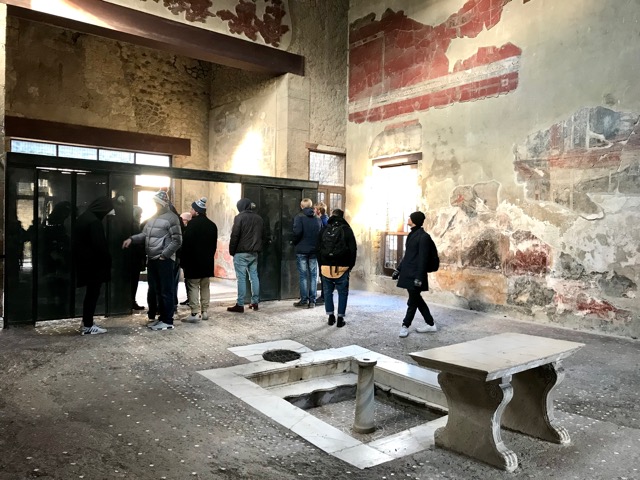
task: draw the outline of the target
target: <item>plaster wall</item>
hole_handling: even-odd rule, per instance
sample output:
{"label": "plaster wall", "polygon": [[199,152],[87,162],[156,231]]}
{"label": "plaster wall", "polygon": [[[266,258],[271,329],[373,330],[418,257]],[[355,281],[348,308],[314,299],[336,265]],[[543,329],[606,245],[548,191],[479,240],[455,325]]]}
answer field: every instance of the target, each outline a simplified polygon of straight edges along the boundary
{"label": "plaster wall", "polygon": [[[491,2],[485,0],[395,1],[384,2],[352,0],[349,13],[350,35],[347,206],[361,245],[354,278],[369,289],[393,290],[393,283],[381,275],[381,227],[374,213],[383,188],[391,194],[403,185],[378,185],[371,159],[405,153],[422,153],[417,169],[421,193],[414,206],[428,213],[425,228],[432,234],[440,250],[441,270],[431,276],[432,298],[470,308],[506,311],[512,315],[636,336],[640,333],[638,300],[640,231],[634,227],[640,219],[640,197],[638,140],[640,111],[639,46],[633,41],[640,16],[637,1],[609,2],[585,0],[578,3],[543,0]],[[420,125],[419,141],[407,142],[407,125]]]}
{"label": "plaster wall", "polygon": [[[304,77],[289,74],[274,78],[261,74],[217,66],[213,66],[209,120],[210,145],[209,166],[211,170],[302,179],[309,179],[308,151],[310,147],[328,146],[334,149],[344,149],[346,140],[346,71],[347,51],[346,42],[348,1],[336,0],[320,2],[306,0],[289,3],[292,27],[291,42],[288,51],[304,56],[306,61]],[[213,218],[219,227],[220,241],[216,259],[218,276],[234,277],[232,259],[228,254],[228,244],[234,215],[213,213]],[[215,202],[217,212],[237,212],[235,206],[241,192],[238,185],[218,185],[212,187],[211,195]]]}
{"label": "plaster wall", "polygon": [[208,164],[208,118],[210,67],[205,63],[99,37],[14,18],[8,18],[6,73],[7,77],[6,114],[10,115],[89,126],[185,138],[191,138],[191,157],[174,157],[174,166],[189,168],[206,168]]}

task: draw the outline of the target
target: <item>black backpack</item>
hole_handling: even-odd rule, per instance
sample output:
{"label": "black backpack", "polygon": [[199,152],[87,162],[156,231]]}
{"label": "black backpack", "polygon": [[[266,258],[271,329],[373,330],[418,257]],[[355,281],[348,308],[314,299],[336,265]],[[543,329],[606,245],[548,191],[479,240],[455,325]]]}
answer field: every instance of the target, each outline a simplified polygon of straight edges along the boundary
{"label": "black backpack", "polygon": [[428,242],[431,246],[433,253],[426,261],[426,272],[436,272],[439,268],[439,258],[437,248],[430,235],[428,233],[427,236]]}
{"label": "black backpack", "polygon": [[[322,234],[321,239],[319,252],[320,258],[322,263],[328,265],[335,265],[334,261],[340,261],[344,262],[344,258],[349,254],[349,248],[347,244],[345,230],[345,225],[338,222],[335,222],[327,225]],[[341,266],[348,266],[346,265],[338,265]]]}

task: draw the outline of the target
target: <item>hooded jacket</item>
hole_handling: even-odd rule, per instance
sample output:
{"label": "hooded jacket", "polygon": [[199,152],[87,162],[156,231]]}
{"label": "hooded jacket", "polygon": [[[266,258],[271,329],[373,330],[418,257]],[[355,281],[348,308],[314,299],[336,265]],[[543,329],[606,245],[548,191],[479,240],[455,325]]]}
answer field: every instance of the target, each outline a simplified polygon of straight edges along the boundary
{"label": "hooded jacket", "polygon": [[313,208],[309,207],[304,209],[294,217],[293,224],[293,243],[295,246],[295,253],[298,254],[312,255],[317,253],[318,236],[322,225],[320,218],[316,216]]}
{"label": "hooded jacket", "polygon": [[263,235],[264,223],[261,217],[253,210],[254,204],[248,199],[244,198],[237,202],[237,208],[239,212],[234,219],[229,245],[229,253],[233,256],[237,253],[257,253],[262,250],[263,242]]}
{"label": "hooded jacket", "polygon": [[164,206],[156,214],[147,220],[142,233],[137,234],[130,237],[134,244],[145,243],[145,248],[147,256],[150,260],[155,260],[161,257],[176,261],[176,253],[182,243],[182,237],[179,217],[171,211],[168,206]]}
{"label": "hooded jacket", "polygon": [[346,267],[351,269],[355,266],[357,254],[357,243],[352,229],[348,223],[344,218],[333,215],[328,220],[328,224],[321,229],[318,239],[318,252],[322,252],[322,237],[323,233],[327,227],[336,224],[342,225],[344,229],[344,236],[346,244],[348,247],[348,252],[337,258],[329,259],[323,258],[321,254],[318,254],[318,263],[321,265],[326,265]]}
{"label": "hooded jacket", "polygon": [[214,258],[217,247],[218,231],[216,224],[209,219],[205,214],[198,214],[191,219],[184,231],[180,262],[186,279],[194,279],[209,278],[214,276]]}
{"label": "hooded jacket", "polygon": [[102,221],[107,214],[114,208],[111,199],[107,197],[100,197],[92,202],[76,221],[73,238],[74,264],[76,268],[76,282],[78,287],[85,286],[89,283],[103,283],[111,280],[111,256]]}

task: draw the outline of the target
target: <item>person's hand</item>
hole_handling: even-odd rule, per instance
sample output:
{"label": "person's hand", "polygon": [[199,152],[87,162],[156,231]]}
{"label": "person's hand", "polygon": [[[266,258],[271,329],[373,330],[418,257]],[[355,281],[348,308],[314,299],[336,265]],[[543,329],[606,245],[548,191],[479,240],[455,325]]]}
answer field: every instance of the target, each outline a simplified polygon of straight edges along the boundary
{"label": "person's hand", "polygon": [[129,247],[133,241],[129,238],[125,240],[122,245],[122,248],[125,249]]}
{"label": "person's hand", "polygon": [[397,280],[399,278],[400,272],[398,270],[394,270],[391,277],[393,280]]}
{"label": "person's hand", "polygon": [[418,279],[414,279],[414,286],[419,287],[423,286],[422,285],[422,281]]}

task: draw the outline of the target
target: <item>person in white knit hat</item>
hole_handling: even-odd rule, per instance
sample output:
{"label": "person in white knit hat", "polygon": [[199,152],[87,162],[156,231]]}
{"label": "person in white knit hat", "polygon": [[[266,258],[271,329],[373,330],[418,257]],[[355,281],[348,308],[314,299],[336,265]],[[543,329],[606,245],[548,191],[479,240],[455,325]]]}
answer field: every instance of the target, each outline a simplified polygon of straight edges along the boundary
{"label": "person in white knit hat", "polygon": [[[146,223],[143,232],[132,236],[124,241],[122,247],[127,248],[132,244],[145,244],[148,261],[147,265],[149,285],[156,293],[159,301],[157,307],[150,304],[148,314],[150,322],[149,327],[153,330],[169,330],[174,328],[173,321],[175,306],[175,289],[174,285],[176,254],[182,243],[182,235],[178,216],[169,210],[170,201],[166,191],[160,190],[154,195],[153,199],[156,203],[157,211]],[[155,320],[156,313],[159,313],[159,320]]]}
{"label": "person in white knit hat", "polygon": [[193,323],[203,320],[208,320],[208,310],[210,298],[210,280],[214,275],[214,260],[217,247],[218,230],[216,224],[207,217],[206,197],[202,197],[191,204],[191,219],[188,226],[185,230],[184,234],[181,258],[181,264],[187,286],[188,304],[192,313],[182,321]]}

